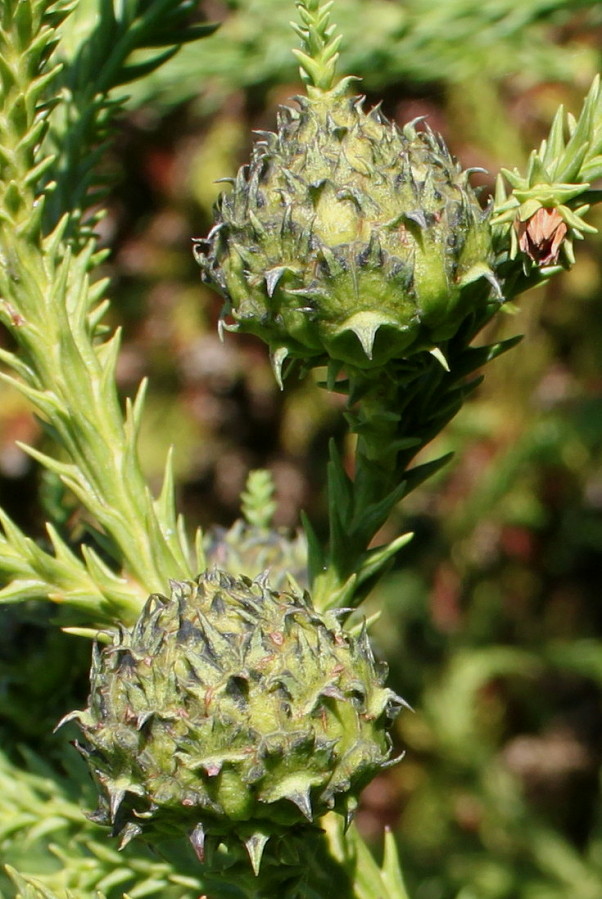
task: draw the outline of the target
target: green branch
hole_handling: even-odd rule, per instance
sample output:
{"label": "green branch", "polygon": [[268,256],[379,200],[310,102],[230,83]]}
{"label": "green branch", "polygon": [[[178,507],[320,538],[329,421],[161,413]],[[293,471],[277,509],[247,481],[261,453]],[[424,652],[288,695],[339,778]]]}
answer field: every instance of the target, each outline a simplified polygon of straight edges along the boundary
{"label": "green branch", "polygon": [[[93,550],[86,550],[83,564],[64,552],[58,572],[56,554],[25,551],[21,597],[32,596],[34,581],[41,594],[81,608],[83,595],[89,618],[105,624],[109,614],[130,622],[147,593],[165,590],[170,578],[196,574],[197,559],[188,544],[183,523],[175,511],[171,458],[167,459],[161,495],[153,497],[142,473],[137,448],[145,385],[123,413],[116,386],[115,368],[119,346],[119,332],[101,338],[106,282],[93,282],[92,275],[104,255],[97,252],[95,235],[86,229],[78,231],[91,180],[87,159],[96,160],[99,136],[109,123],[108,90],[159,65],[167,51],[155,49],[168,43],[172,54],[177,31],[178,44],[212,30],[208,25],[179,30],[189,5],[176,0],[124,3],[117,19],[111,3],[103,3],[99,27],[107,57],[105,64],[85,53],[59,67],[54,50],[61,23],[69,11],[67,4],[42,0],[33,4],[10,0],[3,9],[0,43],[5,114],[0,122],[0,320],[12,336],[19,351],[1,350],[0,361],[13,373],[1,376],[27,397],[62,454],[56,456],[25,448],[40,463],[58,475],[86,511],[92,535],[117,570],[107,569]],[[14,525],[5,524],[5,575],[17,572],[16,557],[26,544]],[[129,61],[131,53],[146,41],[154,50],[141,68]],[[83,111],[78,127],[74,126],[72,100]],[[15,582],[4,597],[15,601],[20,592]],[[65,186],[74,183],[73,207]],[[50,145],[60,151],[60,164],[49,151]],[[66,100],[65,84],[74,86]],[[94,60],[99,64],[93,78]]]}
{"label": "green branch", "polygon": [[296,5],[301,24],[291,23],[292,28],[302,40],[302,49],[293,49],[293,53],[299,62],[301,78],[306,85],[310,96],[312,88],[318,91],[330,91],[336,84],[336,67],[339,56],[338,50],[343,36],[336,35],[336,26],[330,24],[330,11],[334,2],[322,2],[322,0],[299,0]]}
{"label": "green branch", "polygon": [[121,111],[130,83],[151,73],[174,55],[182,45],[212,34],[217,28],[216,24],[190,23],[192,7],[190,0],[131,0],[121,3],[103,0],[86,20],[85,36],[80,40],[77,53],[66,62],[55,85],[61,101],[53,115],[46,143],[46,150],[57,157],[51,174],[53,185],[46,205],[45,226],[47,231],[54,230],[64,213],[69,213],[69,239],[78,242],[91,231],[95,219],[86,218],[87,210],[104,197],[108,186],[101,181],[97,167],[110,142],[114,121]]}

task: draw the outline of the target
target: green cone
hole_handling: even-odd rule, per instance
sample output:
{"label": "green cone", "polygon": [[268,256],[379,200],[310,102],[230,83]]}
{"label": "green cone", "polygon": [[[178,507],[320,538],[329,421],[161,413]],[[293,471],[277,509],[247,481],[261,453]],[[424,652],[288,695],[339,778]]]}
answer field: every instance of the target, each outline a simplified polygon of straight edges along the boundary
{"label": "green cone", "polygon": [[307,541],[303,532],[291,533],[284,529],[265,528],[254,526],[242,520],[238,520],[228,529],[214,525],[205,532],[203,544],[204,556],[208,567],[215,567],[237,577],[243,575],[252,579],[267,571],[271,588],[278,590],[290,588],[292,581],[302,589],[308,588],[308,554]]}
{"label": "green cone", "polygon": [[335,613],[316,614],[307,597],[271,591],[262,580],[237,579],[216,570],[191,581],[173,582],[171,597],[151,596],[134,628],[117,633],[113,644],[95,653],[88,709],[66,716],[78,722],[86,739],[79,749],[86,758],[102,796],[93,820],[110,825],[124,844],[139,834],[154,839],[185,831],[201,859],[206,858],[208,847],[244,842],[252,867],[257,874],[265,844],[273,838],[313,827],[317,819],[331,808],[349,817],[356,805],[358,793],[390,760],[390,740],[386,729],[404,702],[383,685],[386,670],[375,662],[365,631],[355,639],[344,630]]}
{"label": "green cone", "polygon": [[[258,335],[269,344],[278,374],[287,355],[318,363],[330,359],[365,369],[417,351],[432,348],[453,335],[474,301],[474,290],[464,290],[482,277],[492,281],[489,214],[481,208],[464,170],[454,161],[441,138],[428,129],[418,131],[413,122],[401,130],[375,109],[365,114],[361,97],[348,96],[348,78],[328,91],[312,89],[309,97],[297,98],[299,109],[282,108],[276,133],[263,134],[253,151],[250,164],[239,171],[231,190],[218,200],[215,225],[207,239],[196,242],[195,253],[204,280],[223,294],[225,327]],[[488,284],[478,294],[487,298]]]}

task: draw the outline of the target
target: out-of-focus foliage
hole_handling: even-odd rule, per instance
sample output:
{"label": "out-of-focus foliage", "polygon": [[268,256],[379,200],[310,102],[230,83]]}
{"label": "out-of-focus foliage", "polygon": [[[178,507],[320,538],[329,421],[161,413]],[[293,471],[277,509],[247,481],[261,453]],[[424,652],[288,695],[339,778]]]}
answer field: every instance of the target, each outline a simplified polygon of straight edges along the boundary
{"label": "out-of-focus foliage", "polygon": [[[394,81],[421,82],[459,82],[476,77],[480,79],[520,74],[530,85],[544,78],[575,79],[591,66],[596,54],[596,47],[573,40],[572,27],[577,15],[584,26],[594,28],[602,22],[602,14],[597,0],[533,0],[527,3],[511,0],[478,3],[471,0],[375,0],[337,0],[335,12],[340,32],[345,35],[341,58],[341,70],[357,73],[368,91],[386,91]],[[199,54],[194,47],[186,48],[170,63],[134,88],[133,97],[137,104],[151,100],[168,104],[195,98],[206,108],[214,109],[222,97],[239,88],[264,88],[295,80],[297,67],[289,49],[289,23],[293,15],[290,6],[281,0],[228,0],[224,2],[205,2],[212,18],[223,20],[223,27]]]}
{"label": "out-of-focus foliage", "polygon": [[[357,824],[377,842],[384,823],[393,827],[412,899],[595,899],[602,895],[602,810],[599,787],[602,738],[602,617],[598,598],[602,559],[602,274],[600,237],[576,243],[576,268],[521,300],[517,317],[507,316],[492,340],[524,332],[523,344],[489,367],[486,382],[428,455],[454,450],[455,460],[405,503],[390,531],[412,528],[417,534],[373,600],[370,611],[385,606],[373,633],[391,668],[391,684],[416,710],[403,716],[396,736],[405,761],[367,789]],[[229,525],[239,512],[239,495],[250,467],[267,466],[277,483],[277,524],[295,526],[301,507],[318,517],[323,510],[322,479],[327,437],[340,434],[338,401],[303,382],[279,393],[263,349],[251,338],[219,340],[214,329],[219,303],[200,287],[188,240],[207,232],[215,178],[231,175],[248,153],[250,128],[273,127],[276,103],[296,90],[296,65],[289,52],[291,8],[282,0],[202,3],[208,17],[225,22],[217,34],[182,52],[132,92],[130,110],[106,167],[118,180],[109,215],[99,226],[112,254],[105,267],[114,280],[114,318],[124,325],[125,340],[118,371],[121,387],[128,395],[142,374],[153,376],[140,443],[145,470],[159,483],[166,447],[173,442],[180,503],[192,523]],[[465,165],[519,166],[545,133],[560,101],[575,113],[600,61],[602,15],[599,2],[436,0],[336,0],[336,20],[346,37],[343,67],[363,77],[365,90],[384,94],[386,111],[401,121],[426,113]],[[2,386],[0,457],[2,503],[24,528],[39,535],[40,506],[62,501],[53,478],[46,478],[39,500],[35,473],[13,439],[45,441],[21,400]],[[39,740],[36,676],[14,680],[0,666],[0,709],[4,733],[13,728],[20,742]],[[41,652],[53,677],[64,677],[64,644],[30,635],[43,624],[36,608],[11,613],[11,644],[22,646],[23,671],[32,671]],[[20,835],[3,834],[2,855],[11,863],[49,856],[36,837],[23,844],[29,822]],[[109,850],[81,820],[62,832]],[[76,691],[85,692],[84,665],[73,658]],[[186,897],[188,888],[171,886],[164,896]],[[2,652],[12,664],[13,645],[4,644]],[[119,860],[135,865],[128,848]],[[488,191],[493,178],[476,176]],[[109,889],[94,881],[84,889]],[[131,890],[130,880],[112,890]]]}

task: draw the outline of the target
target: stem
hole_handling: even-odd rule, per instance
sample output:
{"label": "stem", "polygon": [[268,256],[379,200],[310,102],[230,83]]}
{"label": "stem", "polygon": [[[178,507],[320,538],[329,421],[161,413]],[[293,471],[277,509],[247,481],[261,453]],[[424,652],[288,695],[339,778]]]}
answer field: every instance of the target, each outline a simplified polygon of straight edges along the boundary
{"label": "stem", "polygon": [[470,315],[456,336],[441,346],[449,371],[443,367],[440,355],[425,351],[390,365],[387,371],[373,375],[360,370],[350,372],[346,383],[339,388],[349,396],[347,416],[350,427],[358,436],[353,477],[348,476],[336,451],[332,451],[328,477],[330,534],[328,548],[320,553],[313,539],[310,567],[314,600],[319,608],[327,608],[358,605],[394,555],[409,540],[406,534],[387,546],[371,548],[372,541],[398,502],[444,464],[448,457],[413,466],[416,456],[460,410],[464,401],[480,382],[480,377],[470,377],[479,368],[515,344],[515,339],[483,347],[470,347],[472,340],[497,311],[496,303],[479,316]]}

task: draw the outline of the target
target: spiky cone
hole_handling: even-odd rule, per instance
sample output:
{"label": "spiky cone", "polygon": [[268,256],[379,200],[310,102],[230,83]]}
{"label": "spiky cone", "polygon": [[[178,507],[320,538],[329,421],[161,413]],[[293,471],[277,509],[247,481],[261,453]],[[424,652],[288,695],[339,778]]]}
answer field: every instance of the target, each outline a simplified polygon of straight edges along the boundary
{"label": "spiky cone", "polygon": [[331,809],[350,817],[362,787],[392,760],[387,728],[403,703],[384,683],[385,669],[375,662],[365,630],[356,638],[345,631],[335,613],[317,614],[307,596],[273,592],[262,579],[235,578],[213,569],[193,581],[173,582],[171,597],[151,595],[135,627],[116,634],[113,644],[95,652],[88,709],[66,716],[78,722],[86,741],[79,747],[101,792],[100,805],[93,819],[110,826],[123,844],[141,834],[152,842],[185,831],[201,860],[216,858],[215,849],[222,842],[231,854],[242,842],[256,875],[267,843],[266,857],[287,876],[296,839],[315,829],[318,818]]}
{"label": "spiky cone", "polygon": [[279,378],[285,358],[296,357],[310,363],[331,359],[363,369],[380,366],[389,360],[434,347],[452,336],[473,304],[485,302],[493,288],[489,212],[482,209],[469,182],[469,176],[451,156],[442,138],[427,128],[419,131],[412,122],[402,130],[384,117],[377,108],[364,112],[363,98],[349,95],[349,79],[344,79],[330,90],[311,89],[308,97],[297,97],[298,109],[281,108],[276,133],[264,133],[254,148],[250,164],[240,169],[230,192],[223,193],[216,207],[216,223],[206,240],[195,241],[195,256],[201,267],[203,279],[223,295],[225,328],[253,333],[268,342]]}
{"label": "spiky cone", "polygon": [[239,519],[228,529],[218,526],[211,527],[204,535],[203,548],[205,559],[208,567],[215,567],[235,576],[257,577],[264,572],[268,573],[270,585],[274,590],[289,589],[292,582],[305,590],[308,586],[308,552],[306,536],[301,531],[291,534],[284,529],[266,528],[256,526]]}

